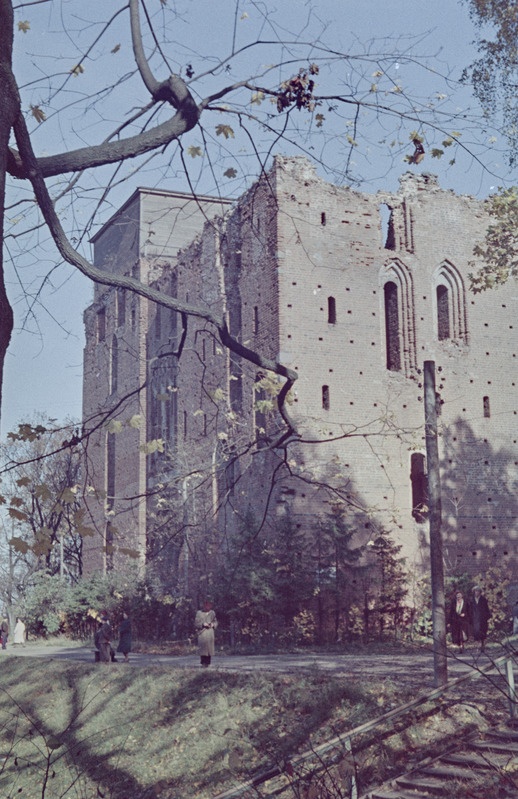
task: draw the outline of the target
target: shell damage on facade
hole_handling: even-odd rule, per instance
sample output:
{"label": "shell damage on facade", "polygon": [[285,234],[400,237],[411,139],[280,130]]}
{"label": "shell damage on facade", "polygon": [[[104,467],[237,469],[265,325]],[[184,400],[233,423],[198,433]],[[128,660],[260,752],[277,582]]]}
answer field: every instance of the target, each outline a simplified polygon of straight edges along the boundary
{"label": "shell damage on facade", "polygon": [[[140,276],[180,299],[225,316],[231,334],[245,345],[295,370],[299,376],[285,406],[297,431],[276,448],[271,443],[283,438],[283,422],[274,409],[280,381],[222,346],[211,324],[178,314],[127,292],[97,286],[93,305],[85,312],[84,414],[87,426],[110,408],[116,408],[111,426],[93,434],[89,447],[90,482],[101,492],[88,506],[100,536],[87,542],[89,568],[117,568],[132,547],[150,564],[161,559],[170,573],[202,575],[220,555],[247,514],[260,524],[266,541],[287,514],[300,531],[312,531],[320,515],[343,509],[356,531],[357,545],[366,545],[381,528],[393,535],[410,570],[420,572],[429,562],[422,364],[433,360],[436,371],[445,566],[449,573],[476,573],[491,565],[515,567],[518,549],[517,490],[517,291],[513,283],[475,296],[468,288],[474,243],[482,238],[487,222],[483,202],[440,189],[433,175],[403,174],[398,193],[367,194],[325,183],[305,159],[276,157],[273,167],[237,203],[141,189],[95,238],[96,265]],[[164,452],[145,452],[147,441],[164,441]]]}

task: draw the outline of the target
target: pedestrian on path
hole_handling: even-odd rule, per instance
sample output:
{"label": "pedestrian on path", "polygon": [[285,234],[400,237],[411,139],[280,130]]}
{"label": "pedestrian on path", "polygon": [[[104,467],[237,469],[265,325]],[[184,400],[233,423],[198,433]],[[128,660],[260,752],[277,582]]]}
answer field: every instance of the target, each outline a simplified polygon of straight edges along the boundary
{"label": "pedestrian on path", "polygon": [[20,645],[25,646],[26,634],[26,627],[22,619],[18,617],[15,625],[14,632],[14,639],[13,641],[14,645]]}
{"label": "pedestrian on path", "polygon": [[470,608],[461,591],[457,590],[450,607],[449,620],[452,642],[454,645],[458,646],[461,653],[464,651],[464,646],[469,636],[470,624]]}
{"label": "pedestrian on path", "polygon": [[2,621],[0,625],[0,637],[2,649],[5,650],[7,646],[7,644],[9,633],[9,625],[7,617],[3,617]]}
{"label": "pedestrian on path", "polygon": [[488,630],[488,624],[491,614],[487,600],[479,586],[473,587],[473,597],[471,603],[470,613],[474,640],[480,642],[480,651],[484,651]]}
{"label": "pedestrian on path", "polygon": [[195,619],[195,627],[198,634],[198,644],[201,666],[208,667],[211,663],[211,658],[215,652],[215,636],[214,632],[218,625],[215,612],[212,608],[212,603],[208,600],[204,602],[203,609],[197,611]]}
{"label": "pedestrian on path", "polygon": [[110,663],[112,659],[112,648],[111,646],[112,630],[107,616],[104,613],[101,617],[101,625],[96,634],[95,641],[97,647],[99,651],[99,660],[103,663]]}

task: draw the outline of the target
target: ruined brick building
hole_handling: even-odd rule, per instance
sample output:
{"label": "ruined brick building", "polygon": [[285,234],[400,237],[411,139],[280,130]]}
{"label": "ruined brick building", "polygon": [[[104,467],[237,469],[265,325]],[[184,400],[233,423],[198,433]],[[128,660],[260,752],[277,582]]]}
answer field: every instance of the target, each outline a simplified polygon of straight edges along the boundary
{"label": "ruined brick building", "polygon": [[[89,442],[89,481],[100,492],[88,504],[98,535],[85,541],[87,568],[121,568],[129,549],[137,550],[142,562],[164,555],[171,581],[189,581],[189,573],[204,574],[248,513],[272,536],[280,520],[288,515],[299,531],[315,529],[318,515],[342,506],[355,526],[358,544],[367,544],[377,529],[389,530],[413,573],[427,565],[426,466],[422,374],[424,360],[436,362],[445,560],[449,573],[476,573],[494,564],[516,569],[518,551],[517,486],[518,469],[517,326],[518,296],[513,284],[474,296],[469,289],[473,244],[483,236],[488,220],[481,201],[441,189],[431,174],[404,174],[397,193],[366,194],[324,182],[305,159],[278,157],[269,171],[237,202],[140,189],[94,238],[96,265],[107,270],[134,275],[183,300],[226,315],[231,334],[239,341],[298,372],[298,378],[285,406],[298,432],[277,449],[270,446],[285,430],[274,406],[279,383],[252,364],[223,348],[211,326],[120,290],[96,286],[93,304],[85,311],[84,419],[90,430],[110,408],[110,427],[99,425]],[[163,440],[164,452],[145,452],[145,442]]]}

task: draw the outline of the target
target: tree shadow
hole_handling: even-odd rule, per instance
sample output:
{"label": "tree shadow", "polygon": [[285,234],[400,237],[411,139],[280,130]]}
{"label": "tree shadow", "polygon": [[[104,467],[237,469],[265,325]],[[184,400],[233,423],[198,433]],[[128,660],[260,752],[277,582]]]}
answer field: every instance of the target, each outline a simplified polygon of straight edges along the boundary
{"label": "tree shadow", "polygon": [[444,554],[447,571],[454,574],[465,573],[474,574],[493,566],[508,567],[511,572],[515,572],[518,558],[518,478],[516,454],[511,444],[498,448],[492,447],[488,439],[478,436],[471,425],[460,418],[442,431],[441,485],[442,505],[442,523]]}

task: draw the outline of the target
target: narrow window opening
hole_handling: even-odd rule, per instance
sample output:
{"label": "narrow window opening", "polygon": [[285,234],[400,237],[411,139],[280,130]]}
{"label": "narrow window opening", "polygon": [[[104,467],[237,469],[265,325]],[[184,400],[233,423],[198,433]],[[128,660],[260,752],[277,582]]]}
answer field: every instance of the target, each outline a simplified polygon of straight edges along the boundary
{"label": "narrow window opening", "polygon": [[413,453],[411,456],[411,468],[410,475],[412,495],[412,515],[416,522],[421,523],[426,522],[428,508],[427,507],[428,500],[427,491],[426,459],[424,454],[420,453]]}
{"label": "narrow window opening", "polygon": [[396,284],[390,281],[385,284],[384,289],[385,311],[386,345],[386,365],[388,370],[393,371],[399,371],[401,368],[401,353],[399,327],[398,290]]}
{"label": "narrow window opening", "polygon": [[321,214],[321,224],[322,226],[326,226],[326,214],[327,213],[323,212]]}
{"label": "narrow window opening", "polygon": [[97,316],[97,341],[101,342],[105,340],[106,332],[106,312],[104,308],[103,308],[98,311]]}
{"label": "narrow window opening", "polygon": [[259,310],[258,306],[254,306],[253,313],[254,314],[253,319],[253,331],[256,335],[259,331]]}
{"label": "narrow window opening", "polygon": [[488,396],[484,396],[483,399],[483,414],[485,418],[490,418],[491,413],[490,412],[490,401]]}
{"label": "narrow window opening", "polygon": [[439,285],[436,290],[437,304],[437,316],[438,336],[439,340],[448,340],[451,336],[449,306],[449,295],[448,288],[443,285]]}
{"label": "narrow window opening", "polygon": [[323,384],[322,389],[322,406],[324,410],[329,410],[330,408],[330,395],[329,386]]}
{"label": "narrow window opening", "polygon": [[390,207],[386,204],[382,204],[379,206],[379,210],[381,229],[382,245],[385,249],[394,250],[396,249],[395,242],[395,237],[393,221],[393,213]]}
{"label": "narrow window opening", "polygon": [[336,324],[337,319],[336,316],[336,301],[334,297],[330,296],[328,299],[328,324]]}
{"label": "narrow window opening", "polygon": [[124,289],[118,289],[116,294],[117,300],[117,323],[118,327],[124,326],[126,321],[126,297]]}
{"label": "narrow window opening", "polygon": [[110,358],[110,386],[112,394],[116,392],[118,387],[118,342],[116,336],[113,336],[112,341],[111,351]]}

